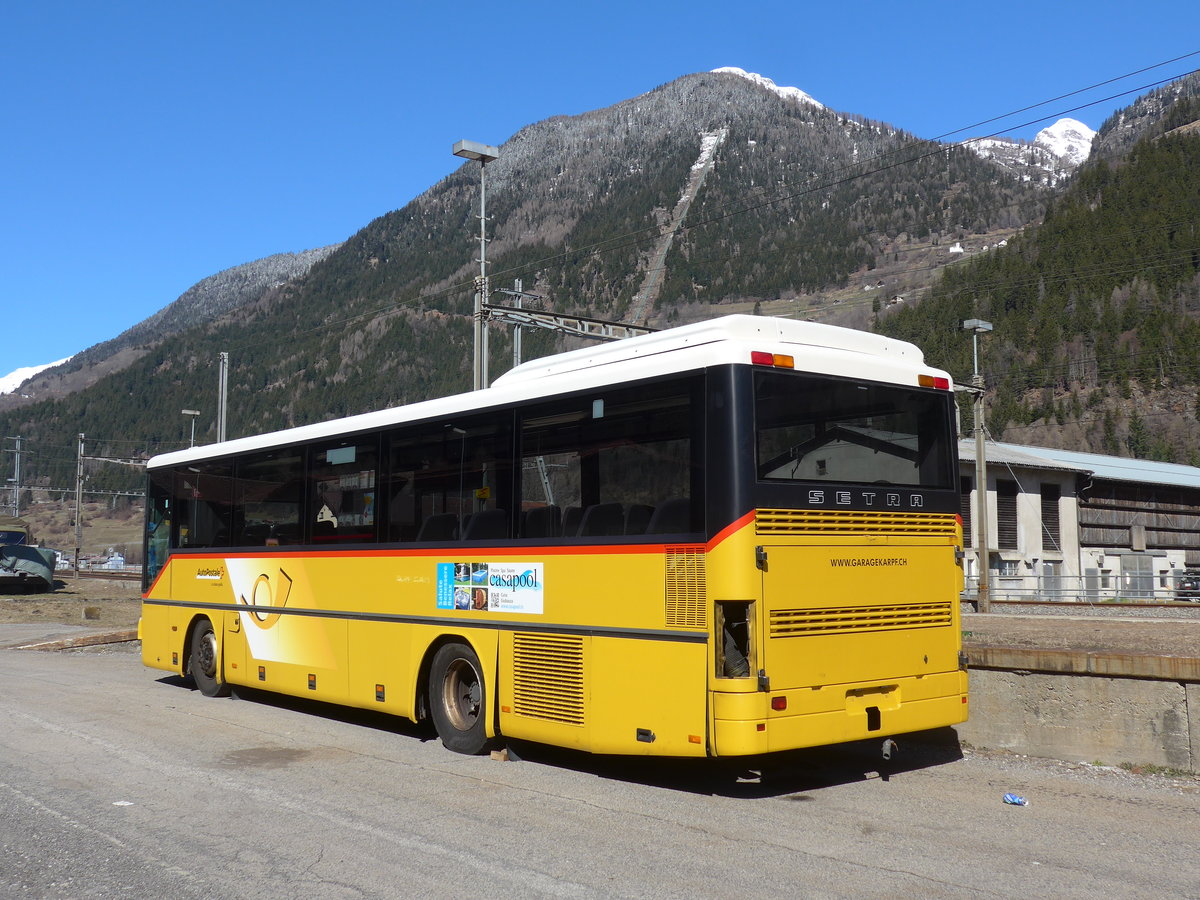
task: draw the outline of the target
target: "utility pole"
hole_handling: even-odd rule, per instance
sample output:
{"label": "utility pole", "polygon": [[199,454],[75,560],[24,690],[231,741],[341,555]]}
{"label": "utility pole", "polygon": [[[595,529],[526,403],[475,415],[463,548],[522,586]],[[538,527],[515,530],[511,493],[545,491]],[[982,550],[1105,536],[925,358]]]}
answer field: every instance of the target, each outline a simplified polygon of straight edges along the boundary
{"label": "utility pole", "polygon": [[988,519],[988,490],[985,449],[984,399],[984,379],[979,370],[978,341],[980,334],[990,332],[993,327],[991,323],[978,319],[969,319],[962,322],[962,329],[972,332],[973,346],[973,364],[974,370],[972,382],[975,388],[974,401],[976,475],[976,516],[978,575],[977,597],[976,608],[979,613],[990,613],[989,558],[990,531]]}
{"label": "utility pole", "polygon": [[990,612],[989,564],[990,560],[989,544],[990,530],[988,518],[988,488],[985,450],[984,399],[984,383],[982,375],[974,374],[973,383],[977,390],[974,397],[976,476],[978,549],[979,566],[977,596],[977,610],[981,613]]}
{"label": "utility pole", "polygon": [[488,387],[488,353],[486,319],[486,308],[489,304],[489,291],[486,256],[486,163],[498,159],[499,151],[496,147],[468,140],[460,140],[453,145],[452,154],[465,159],[477,160],[480,164],[480,273],[477,277],[474,304],[474,342],[473,390],[477,390]]}
{"label": "utility pole", "polygon": [[184,409],[180,411],[182,415],[190,417],[191,423],[190,442],[188,447],[195,447],[195,425],[196,417],[201,414],[199,410],[188,409]]}
{"label": "utility pole", "polygon": [[223,442],[226,438],[227,401],[229,356],[228,352],[219,352],[219,359],[218,399],[217,412],[217,443]]}
{"label": "utility pole", "polygon": [[[123,464],[141,468],[145,468],[145,460],[126,457],[93,457],[85,455],[85,435],[81,432],[78,436],[77,464],[75,490],[75,556],[74,575],[79,575],[83,533],[82,510],[84,473],[83,468],[85,461],[92,461]],[[112,491],[97,491],[89,493],[111,495],[114,503],[117,496],[145,496],[139,493]]]}
{"label": "utility pole", "polygon": [[22,436],[10,436],[5,439],[11,439],[15,441],[14,459],[14,474],[11,480],[12,484],[12,509],[14,517],[20,517],[20,511],[21,469]]}
{"label": "utility pole", "polygon": [[79,577],[82,540],[82,506],[83,484],[84,444],[85,437],[84,433],[79,433],[78,438],[77,465],[75,491],[75,537],[74,576]]}
{"label": "utility pole", "polygon": [[[521,359],[522,328],[519,325],[513,328],[513,366],[514,368],[520,365]],[[522,308],[523,302],[523,283],[522,279],[515,279],[514,284],[515,302],[518,309]]]}

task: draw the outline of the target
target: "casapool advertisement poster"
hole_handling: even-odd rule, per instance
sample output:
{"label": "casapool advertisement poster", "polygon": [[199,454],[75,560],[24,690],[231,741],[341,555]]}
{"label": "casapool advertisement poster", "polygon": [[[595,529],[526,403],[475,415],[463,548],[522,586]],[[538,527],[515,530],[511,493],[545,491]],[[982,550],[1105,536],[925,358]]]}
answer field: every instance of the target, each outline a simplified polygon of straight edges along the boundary
{"label": "casapool advertisement poster", "polygon": [[543,563],[454,562],[437,564],[437,608],[514,613],[539,614],[543,613]]}

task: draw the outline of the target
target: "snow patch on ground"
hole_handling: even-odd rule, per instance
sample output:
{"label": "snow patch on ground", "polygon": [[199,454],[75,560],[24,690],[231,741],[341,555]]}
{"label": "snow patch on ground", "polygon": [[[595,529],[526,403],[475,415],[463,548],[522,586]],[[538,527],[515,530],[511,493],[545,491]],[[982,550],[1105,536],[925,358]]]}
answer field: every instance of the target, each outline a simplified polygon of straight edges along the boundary
{"label": "snow patch on ground", "polygon": [[699,156],[691,168],[693,172],[704,168],[709,165],[713,158],[716,148],[721,145],[727,136],[728,128],[723,128],[717,131],[701,134],[701,148]]}

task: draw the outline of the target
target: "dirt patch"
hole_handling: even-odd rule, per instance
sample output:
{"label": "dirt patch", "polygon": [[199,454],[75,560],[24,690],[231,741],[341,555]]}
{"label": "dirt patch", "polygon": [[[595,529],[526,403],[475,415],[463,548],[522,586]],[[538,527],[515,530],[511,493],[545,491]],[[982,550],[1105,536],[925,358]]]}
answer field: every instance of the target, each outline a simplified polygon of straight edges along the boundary
{"label": "dirt patch", "polygon": [[56,580],[56,590],[43,593],[0,593],[0,624],[34,624],[41,623],[85,625],[101,628],[127,629],[136,627],[141,608],[140,582],[135,581],[67,577]]}

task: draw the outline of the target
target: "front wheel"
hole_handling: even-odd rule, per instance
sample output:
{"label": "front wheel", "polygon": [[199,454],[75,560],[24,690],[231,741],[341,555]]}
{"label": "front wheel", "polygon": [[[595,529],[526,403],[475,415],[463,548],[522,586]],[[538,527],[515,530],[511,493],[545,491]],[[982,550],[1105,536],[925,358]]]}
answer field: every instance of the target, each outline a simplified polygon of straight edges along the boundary
{"label": "front wheel", "polygon": [[453,751],[470,755],[480,754],[488,744],[486,732],[486,690],[481,666],[477,656],[469,646],[452,642],[443,646],[436,652],[431,663],[429,683],[429,708],[436,730],[445,747]]}
{"label": "front wheel", "polygon": [[188,671],[196,685],[203,695],[210,697],[224,696],[229,693],[229,688],[223,679],[220,663],[220,650],[217,638],[212,625],[208,619],[200,619],[193,628],[188,667]]}

